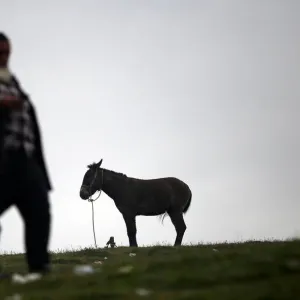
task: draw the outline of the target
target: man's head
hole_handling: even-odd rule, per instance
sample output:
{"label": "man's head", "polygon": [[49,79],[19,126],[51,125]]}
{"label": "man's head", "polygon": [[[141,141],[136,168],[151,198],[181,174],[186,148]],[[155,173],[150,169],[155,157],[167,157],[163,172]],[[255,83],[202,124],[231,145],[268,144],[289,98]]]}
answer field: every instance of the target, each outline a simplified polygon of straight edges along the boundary
{"label": "man's head", "polygon": [[8,38],[4,33],[0,32],[0,68],[5,68],[9,65],[8,64],[10,53],[10,43]]}

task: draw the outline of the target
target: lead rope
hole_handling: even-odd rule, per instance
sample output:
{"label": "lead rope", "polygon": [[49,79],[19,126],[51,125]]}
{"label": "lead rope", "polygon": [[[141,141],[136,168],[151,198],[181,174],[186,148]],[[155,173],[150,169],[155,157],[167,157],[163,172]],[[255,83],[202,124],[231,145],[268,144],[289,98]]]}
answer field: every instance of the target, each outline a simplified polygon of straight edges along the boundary
{"label": "lead rope", "polygon": [[[88,200],[90,203],[91,201],[92,207],[92,223],[94,239],[95,248],[97,248],[96,236],[95,232],[94,219],[94,201],[96,201],[100,196],[102,191],[100,188],[99,194],[97,198],[93,199],[92,199],[91,195]],[[102,171],[102,184],[103,186],[103,169]],[[98,172],[96,172],[94,179],[94,181],[96,177]],[[102,186],[100,187],[102,188]]]}

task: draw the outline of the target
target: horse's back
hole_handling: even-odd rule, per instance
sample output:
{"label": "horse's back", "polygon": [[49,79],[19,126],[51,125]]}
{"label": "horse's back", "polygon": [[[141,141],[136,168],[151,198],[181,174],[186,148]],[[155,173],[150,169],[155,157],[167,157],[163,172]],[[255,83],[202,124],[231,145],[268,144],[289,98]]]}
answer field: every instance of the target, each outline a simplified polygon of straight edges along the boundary
{"label": "horse's back", "polygon": [[161,186],[160,187],[166,191],[168,191],[169,195],[174,199],[182,199],[184,202],[188,198],[190,197],[191,191],[188,185],[183,181],[175,177],[164,177],[156,179],[152,179],[148,180],[150,185],[150,181],[153,185]]}
{"label": "horse's back", "polygon": [[188,185],[180,179],[173,177],[161,177],[163,178],[149,179],[134,179],[132,182],[134,188],[130,191],[130,198],[134,200],[137,204],[137,208],[138,214],[143,215],[158,215],[170,210],[183,210],[186,206],[191,197],[191,192]]}
{"label": "horse's back", "polygon": [[189,195],[190,191],[189,186],[183,181],[175,177],[160,177],[162,178],[146,179],[135,179],[135,185],[146,192],[149,193],[156,191],[161,191],[163,194],[173,196],[173,194],[178,194],[183,196],[184,198],[184,195]]}
{"label": "horse's back", "polygon": [[189,197],[189,196],[191,192],[189,186],[183,181],[177,178],[173,177],[169,177],[168,179],[167,177],[168,182],[171,184],[172,188],[175,192],[177,194],[182,197]]}

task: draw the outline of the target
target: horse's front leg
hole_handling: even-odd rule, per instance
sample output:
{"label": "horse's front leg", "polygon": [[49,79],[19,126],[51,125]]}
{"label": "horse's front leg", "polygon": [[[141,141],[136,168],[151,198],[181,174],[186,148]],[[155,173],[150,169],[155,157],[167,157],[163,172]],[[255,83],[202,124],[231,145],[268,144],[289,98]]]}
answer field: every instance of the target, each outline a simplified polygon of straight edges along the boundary
{"label": "horse's front leg", "polygon": [[136,239],[136,235],[137,231],[136,226],[136,221],[135,216],[127,214],[123,214],[123,217],[126,224],[127,230],[127,234],[129,239],[129,243],[130,247],[138,247]]}

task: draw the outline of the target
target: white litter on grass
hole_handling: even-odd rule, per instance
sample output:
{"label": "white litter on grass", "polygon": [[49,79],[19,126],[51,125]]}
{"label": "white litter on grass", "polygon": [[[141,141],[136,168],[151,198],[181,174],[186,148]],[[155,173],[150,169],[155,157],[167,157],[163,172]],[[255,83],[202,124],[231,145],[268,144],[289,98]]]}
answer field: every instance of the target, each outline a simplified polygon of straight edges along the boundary
{"label": "white litter on grass", "polygon": [[102,264],[102,261],[95,261],[94,264]]}
{"label": "white litter on grass", "polygon": [[130,265],[126,266],[120,267],[118,271],[120,272],[118,273],[122,273],[124,274],[129,273],[133,270],[133,266]]}
{"label": "white litter on grass", "polygon": [[74,273],[77,275],[85,275],[94,273],[94,270],[92,266],[88,265],[79,265],[74,267]]}
{"label": "white litter on grass", "polygon": [[30,273],[26,276],[26,280],[29,281],[27,282],[34,281],[38,280],[42,278],[42,275],[39,273]]}
{"label": "white litter on grass", "polygon": [[13,274],[12,278],[12,282],[15,283],[26,284],[24,283],[32,282],[38,280],[42,278],[42,275],[38,273],[30,273],[24,276],[16,273],[17,274]]}
{"label": "white litter on grass", "polygon": [[23,276],[19,274],[13,274],[12,277],[12,282],[15,283],[22,283],[22,284],[27,282],[24,276]]}
{"label": "white litter on grass", "polygon": [[129,253],[129,256],[132,257],[136,256],[136,253]]}
{"label": "white litter on grass", "polygon": [[22,298],[23,297],[19,294],[14,294],[14,295],[6,297],[6,298],[3,299],[5,300],[21,300]]}
{"label": "white litter on grass", "polygon": [[104,260],[107,260],[107,257],[104,257]]}
{"label": "white litter on grass", "polygon": [[215,252],[219,252],[219,250],[214,248],[213,251]]}
{"label": "white litter on grass", "polygon": [[151,291],[143,288],[140,288],[136,289],[136,294],[140,296],[146,296],[150,295]]}

